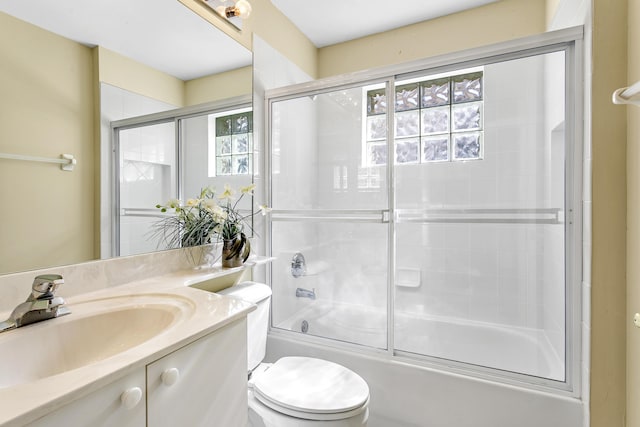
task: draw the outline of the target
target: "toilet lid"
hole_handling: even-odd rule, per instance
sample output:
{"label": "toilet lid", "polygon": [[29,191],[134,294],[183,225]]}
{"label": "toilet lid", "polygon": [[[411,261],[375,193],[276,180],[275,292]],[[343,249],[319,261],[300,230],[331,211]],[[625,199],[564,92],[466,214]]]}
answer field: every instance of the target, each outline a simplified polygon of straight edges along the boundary
{"label": "toilet lid", "polygon": [[367,383],[358,375],[352,371],[340,365],[325,360],[303,357],[284,357],[275,362],[271,367],[256,379],[253,387],[255,396],[264,404],[280,412],[301,418],[331,420],[347,418],[363,411],[369,398],[369,389]]}

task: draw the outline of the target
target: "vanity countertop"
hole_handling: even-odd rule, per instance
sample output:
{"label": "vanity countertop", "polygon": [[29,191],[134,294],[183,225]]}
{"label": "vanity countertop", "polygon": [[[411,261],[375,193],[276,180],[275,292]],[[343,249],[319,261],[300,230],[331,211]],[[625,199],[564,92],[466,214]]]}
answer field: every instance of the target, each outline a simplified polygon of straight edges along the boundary
{"label": "vanity countertop", "polygon": [[[237,272],[241,269],[253,266],[255,262],[236,269],[215,268],[199,270],[186,270],[149,278],[114,287],[66,298],[66,302],[71,311],[70,315],[33,324],[6,332],[0,333],[0,346],[12,350],[0,352],[0,365],[4,365],[5,372],[10,373],[12,362],[20,354],[12,354],[17,347],[11,343],[21,334],[48,333],[45,328],[55,331],[55,322],[69,322],[74,320],[74,305],[76,316],[84,316],[82,307],[101,301],[106,303],[131,298],[134,303],[145,306],[145,298],[167,298],[187,308],[185,317],[153,337],[124,351],[74,369],[53,375],[12,385],[3,380],[3,375],[0,369],[0,427],[20,426],[33,421],[134,371],[166,355],[247,315],[256,306],[237,299],[190,287],[190,285]],[[47,347],[38,342],[33,342],[33,350],[37,355],[36,359],[43,364],[48,364]],[[63,287],[58,293],[64,297]]]}

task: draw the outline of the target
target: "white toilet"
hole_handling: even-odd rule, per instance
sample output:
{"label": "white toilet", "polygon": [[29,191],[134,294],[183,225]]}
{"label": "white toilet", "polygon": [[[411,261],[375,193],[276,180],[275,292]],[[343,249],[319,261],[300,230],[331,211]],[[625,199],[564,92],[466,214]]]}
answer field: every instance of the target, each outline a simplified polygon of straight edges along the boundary
{"label": "white toilet", "polygon": [[244,282],[219,292],[219,294],[236,297],[257,305],[257,309],[248,315],[248,368],[250,372],[248,400],[249,404],[249,427],[366,427],[368,416],[369,390],[367,383],[356,373],[340,365],[320,359],[305,357],[284,357],[271,364],[261,363],[265,356],[271,294],[271,290],[267,285],[254,282]]}

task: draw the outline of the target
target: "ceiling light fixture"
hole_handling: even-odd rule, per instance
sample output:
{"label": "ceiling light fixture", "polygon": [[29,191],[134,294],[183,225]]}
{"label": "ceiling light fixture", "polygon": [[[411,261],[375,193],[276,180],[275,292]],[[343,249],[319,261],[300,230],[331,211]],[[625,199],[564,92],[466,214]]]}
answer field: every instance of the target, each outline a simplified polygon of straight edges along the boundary
{"label": "ceiling light fixture", "polygon": [[[248,0],[235,0],[231,1],[223,0],[201,0],[221,16],[227,19],[237,17],[242,19],[246,19],[250,15],[252,8]],[[232,2],[232,6],[228,4]]]}
{"label": "ceiling light fixture", "polygon": [[235,16],[245,19],[249,16],[252,10],[251,4],[246,0],[238,0],[234,6],[227,7],[225,10],[225,14],[227,18]]}

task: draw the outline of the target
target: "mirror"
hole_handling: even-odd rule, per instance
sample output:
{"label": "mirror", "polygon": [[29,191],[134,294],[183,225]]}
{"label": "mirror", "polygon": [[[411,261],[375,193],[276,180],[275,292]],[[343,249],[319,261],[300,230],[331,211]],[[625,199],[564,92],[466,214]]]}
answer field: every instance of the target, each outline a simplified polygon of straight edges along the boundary
{"label": "mirror", "polygon": [[[161,104],[164,110],[251,95],[251,52],[176,0],[119,0],[99,3],[76,0],[0,0],[0,54],[3,59],[0,69],[0,153],[56,159],[63,154],[72,154],[77,162],[73,171],[62,171],[59,165],[35,161],[0,159],[0,192],[7,205],[0,217],[3,238],[0,243],[0,274],[77,263],[101,258],[108,215],[112,212],[109,184],[114,179],[104,161],[111,157],[111,148],[104,134],[108,121],[155,112],[147,110]],[[107,118],[102,110],[107,101],[112,106],[116,117]]]}

